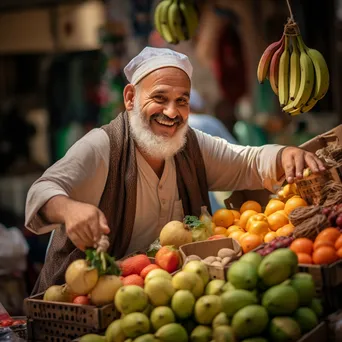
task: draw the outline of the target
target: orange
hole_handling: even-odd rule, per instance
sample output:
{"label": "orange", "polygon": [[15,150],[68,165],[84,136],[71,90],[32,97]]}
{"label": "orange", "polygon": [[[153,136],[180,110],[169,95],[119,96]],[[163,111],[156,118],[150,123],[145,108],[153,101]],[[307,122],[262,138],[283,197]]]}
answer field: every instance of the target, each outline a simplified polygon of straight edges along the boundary
{"label": "orange", "polygon": [[235,225],[240,226],[240,219],[235,219],[233,223]]}
{"label": "orange", "polygon": [[320,239],[316,239],[313,245],[313,249],[315,250],[323,246],[327,246],[334,247],[334,243],[328,240]]}
{"label": "orange", "polygon": [[304,253],[297,253],[298,261],[299,264],[312,264],[312,259],[311,255]]}
{"label": "orange", "polygon": [[276,231],[277,236],[288,236],[292,234],[295,229],[295,227],[290,223],[280,228]]}
{"label": "orange", "polygon": [[289,222],[288,218],[282,213],[278,211],[268,216],[268,220],[269,226],[271,230],[276,231],[280,228],[288,224]]}
{"label": "orange", "polygon": [[336,228],[328,227],[330,228],[326,228],[319,233],[316,238],[316,241],[319,240],[331,241],[332,242],[335,244],[336,241],[341,235],[340,231]]}
{"label": "orange", "polygon": [[235,220],[239,220],[240,218],[240,212],[236,210],[231,210],[232,214],[233,213]]}
{"label": "orange", "polygon": [[232,238],[236,240],[239,241],[240,237],[245,234],[245,233],[239,230],[240,231],[234,231],[227,237]]}
{"label": "orange", "polygon": [[227,229],[223,227],[217,226],[216,226],[213,231],[213,235],[226,235],[227,231]]}
{"label": "orange", "polygon": [[122,281],[123,285],[135,285],[139,286],[143,288],[144,286],[144,280],[141,276],[136,274],[131,274],[133,275],[126,276]]}
{"label": "orange", "polygon": [[337,254],[339,258],[342,258],[342,247],[341,247],[337,250]]}
{"label": "orange", "polygon": [[234,220],[235,219],[233,214],[230,210],[222,208],[222,209],[217,210],[214,214],[212,218],[212,221],[216,224],[214,225],[219,226],[227,228],[233,224]]}
{"label": "orange", "polygon": [[242,234],[239,239],[239,243],[241,244],[241,241],[245,238],[243,237],[249,236],[249,233],[247,232],[243,234]]}
{"label": "orange", "polygon": [[244,237],[240,243],[244,253],[248,253],[250,251],[254,249],[263,243],[263,238],[259,235],[253,234],[249,234],[248,232],[249,235]]}
{"label": "orange", "polygon": [[256,234],[262,236],[262,239],[269,231],[269,226],[267,222],[263,221],[254,221],[256,222],[252,222],[249,226],[248,232],[251,234]]}
{"label": "orange", "polygon": [[244,232],[244,230],[240,227],[236,225],[234,225],[230,226],[228,229],[227,227],[226,234],[227,236],[231,234],[232,232],[236,231],[240,231]]}
{"label": "orange", "polygon": [[239,223],[241,228],[245,229],[248,221],[251,216],[258,214],[256,211],[252,210],[246,210],[241,214],[240,221]]}
{"label": "orange", "polygon": [[288,218],[288,216],[286,212],[284,211],[286,210],[278,210],[277,212],[283,215],[287,218]]}
{"label": "orange", "polygon": [[338,250],[342,247],[342,233],[339,238],[336,240],[335,245],[335,249]]}
{"label": "orange", "polygon": [[264,242],[267,243],[271,242],[273,240],[277,237],[277,234],[275,232],[271,231],[267,233],[264,237]]}
{"label": "orange", "polygon": [[262,212],[262,208],[260,204],[258,202],[254,201],[245,201],[240,208],[240,213],[242,213],[248,210],[253,210],[257,212],[257,213],[261,213]]}
{"label": "orange", "polygon": [[338,256],[336,252],[335,248],[334,248],[330,246],[323,246],[316,249],[313,253],[312,258],[314,263],[322,265],[323,264],[329,264],[333,263],[338,260]]}
{"label": "orange", "polygon": [[270,200],[265,209],[265,215],[268,216],[277,211],[282,210],[284,209],[285,205],[282,201],[275,199],[271,199],[273,200]]}
{"label": "orange", "polygon": [[284,211],[288,214],[294,209],[299,207],[303,207],[308,206],[307,202],[299,196],[298,195],[294,195],[296,196],[293,196],[289,199],[286,201]]}
{"label": "orange", "polygon": [[157,265],[155,264],[151,264],[147,266],[141,271],[140,275],[144,280],[145,278],[149,272],[153,270],[154,269],[159,269],[161,268]]}
{"label": "orange", "polygon": [[291,243],[290,248],[291,250],[297,254],[300,253],[305,253],[311,255],[313,250],[313,243],[310,239],[306,238],[297,238]]}
{"label": "orange", "polygon": [[254,215],[249,218],[246,225],[246,229],[247,231],[249,230],[249,226],[253,223],[260,222],[260,223],[263,222],[267,224],[268,227],[268,223],[267,218],[265,214],[260,213],[255,215]]}

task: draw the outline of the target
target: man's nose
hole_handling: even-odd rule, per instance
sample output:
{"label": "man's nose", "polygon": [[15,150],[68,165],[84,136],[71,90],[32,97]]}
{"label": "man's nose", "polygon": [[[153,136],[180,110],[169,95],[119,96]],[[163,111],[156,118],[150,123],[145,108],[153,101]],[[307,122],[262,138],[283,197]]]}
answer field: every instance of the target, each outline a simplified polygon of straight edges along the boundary
{"label": "man's nose", "polygon": [[172,119],[173,119],[180,115],[179,114],[176,106],[173,102],[169,102],[165,107],[163,111],[163,114],[167,116]]}

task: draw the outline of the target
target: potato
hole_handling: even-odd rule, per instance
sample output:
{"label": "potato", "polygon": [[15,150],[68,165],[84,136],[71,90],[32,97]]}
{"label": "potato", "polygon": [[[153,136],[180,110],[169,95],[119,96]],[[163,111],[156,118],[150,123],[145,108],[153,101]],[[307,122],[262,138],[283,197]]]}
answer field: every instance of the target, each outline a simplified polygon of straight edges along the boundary
{"label": "potato", "polygon": [[222,258],[220,257],[216,257],[216,261],[217,261],[221,262],[222,260]]}
{"label": "potato", "polygon": [[218,254],[218,257],[222,258],[222,259],[226,257],[233,257],[231,256],[236,255],[236,252],[234,250],[227,248],[223,248],[219,250],[217,256]]}
{"label": "potato", "polygon": [[218,261],[215,261],[211,263],[211,266],[222,267],[222,263]]}
{"label": "potato", "polygon": [[223,258],[221,263],[222,263],[223,266],[227,266],[228,265],[231,260],[232,262],[232,258],[230,257],[226,257],[224,258]]}
{"label": "potato", "polygon": [[187,262],[194,260],[201,260],[201,258],[199,256],[195,255],[191,255],[187,257],[186,258]]}
{"label": "potato", "polygon": [[216,261],[216,257],[212,256],[210,256],[206,258],[202,261],[207,264],[212,264],[212,262]]}

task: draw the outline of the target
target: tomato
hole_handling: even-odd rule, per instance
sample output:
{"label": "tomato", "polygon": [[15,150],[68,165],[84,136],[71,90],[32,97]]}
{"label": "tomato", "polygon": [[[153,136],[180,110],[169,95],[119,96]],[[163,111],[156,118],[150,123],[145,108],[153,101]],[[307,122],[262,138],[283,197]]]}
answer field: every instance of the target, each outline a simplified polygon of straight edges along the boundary
{"label": "tomato", "polygon": [[225,238],[227,237],[224,235],[213,235],[206,240],[213,240]]}
{"label": "tomato", "polygon": [[86,296],[78,296],[74,298],[73,302],[74,304],[89,305],[89,298]]}
{"label": "tomato", "polygon": [[181,264],[181,260],[180,255],[178,250],[171,246],[164,246],[156,253],[155,260],[157,265],[168,272],[171,273],[177,270]]}
{"label": "tomato", "polygon": [[4,327],[12,326],[12,325],[14,321],[13,319],[7,319],[2,321],[1,320],[0,324],[3,328]]}

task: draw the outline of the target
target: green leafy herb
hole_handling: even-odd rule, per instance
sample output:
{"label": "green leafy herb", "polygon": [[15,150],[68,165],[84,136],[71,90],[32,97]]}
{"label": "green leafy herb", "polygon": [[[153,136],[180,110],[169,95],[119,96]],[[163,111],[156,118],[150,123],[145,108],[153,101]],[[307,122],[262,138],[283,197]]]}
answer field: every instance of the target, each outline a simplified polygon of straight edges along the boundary
{"label": "green leafy herb", "polygon": [[86,249],[85,253],[86,255],[86,260],[89,262],[90,266],[95,268],[98,270],[99,276],[104,275],[114,275],[118,276],[121,275],[121,271],[115,261],[115,258],[110,256],[109,254],[105,252],[97,253],[96,249]]}
{"label": "green leafy herb", "polygon": [[160,239],[158,237],[149,247],[146,252],[146,255],[149,257],[155,257],[156,253],[158,252],[161,247],[160,243]]}
{"label": "green leafy herb", "polygon": [[197,228],[203,225],[203,222],[196,216],[194,216],[186,215],[183,221],[190,229]]}

